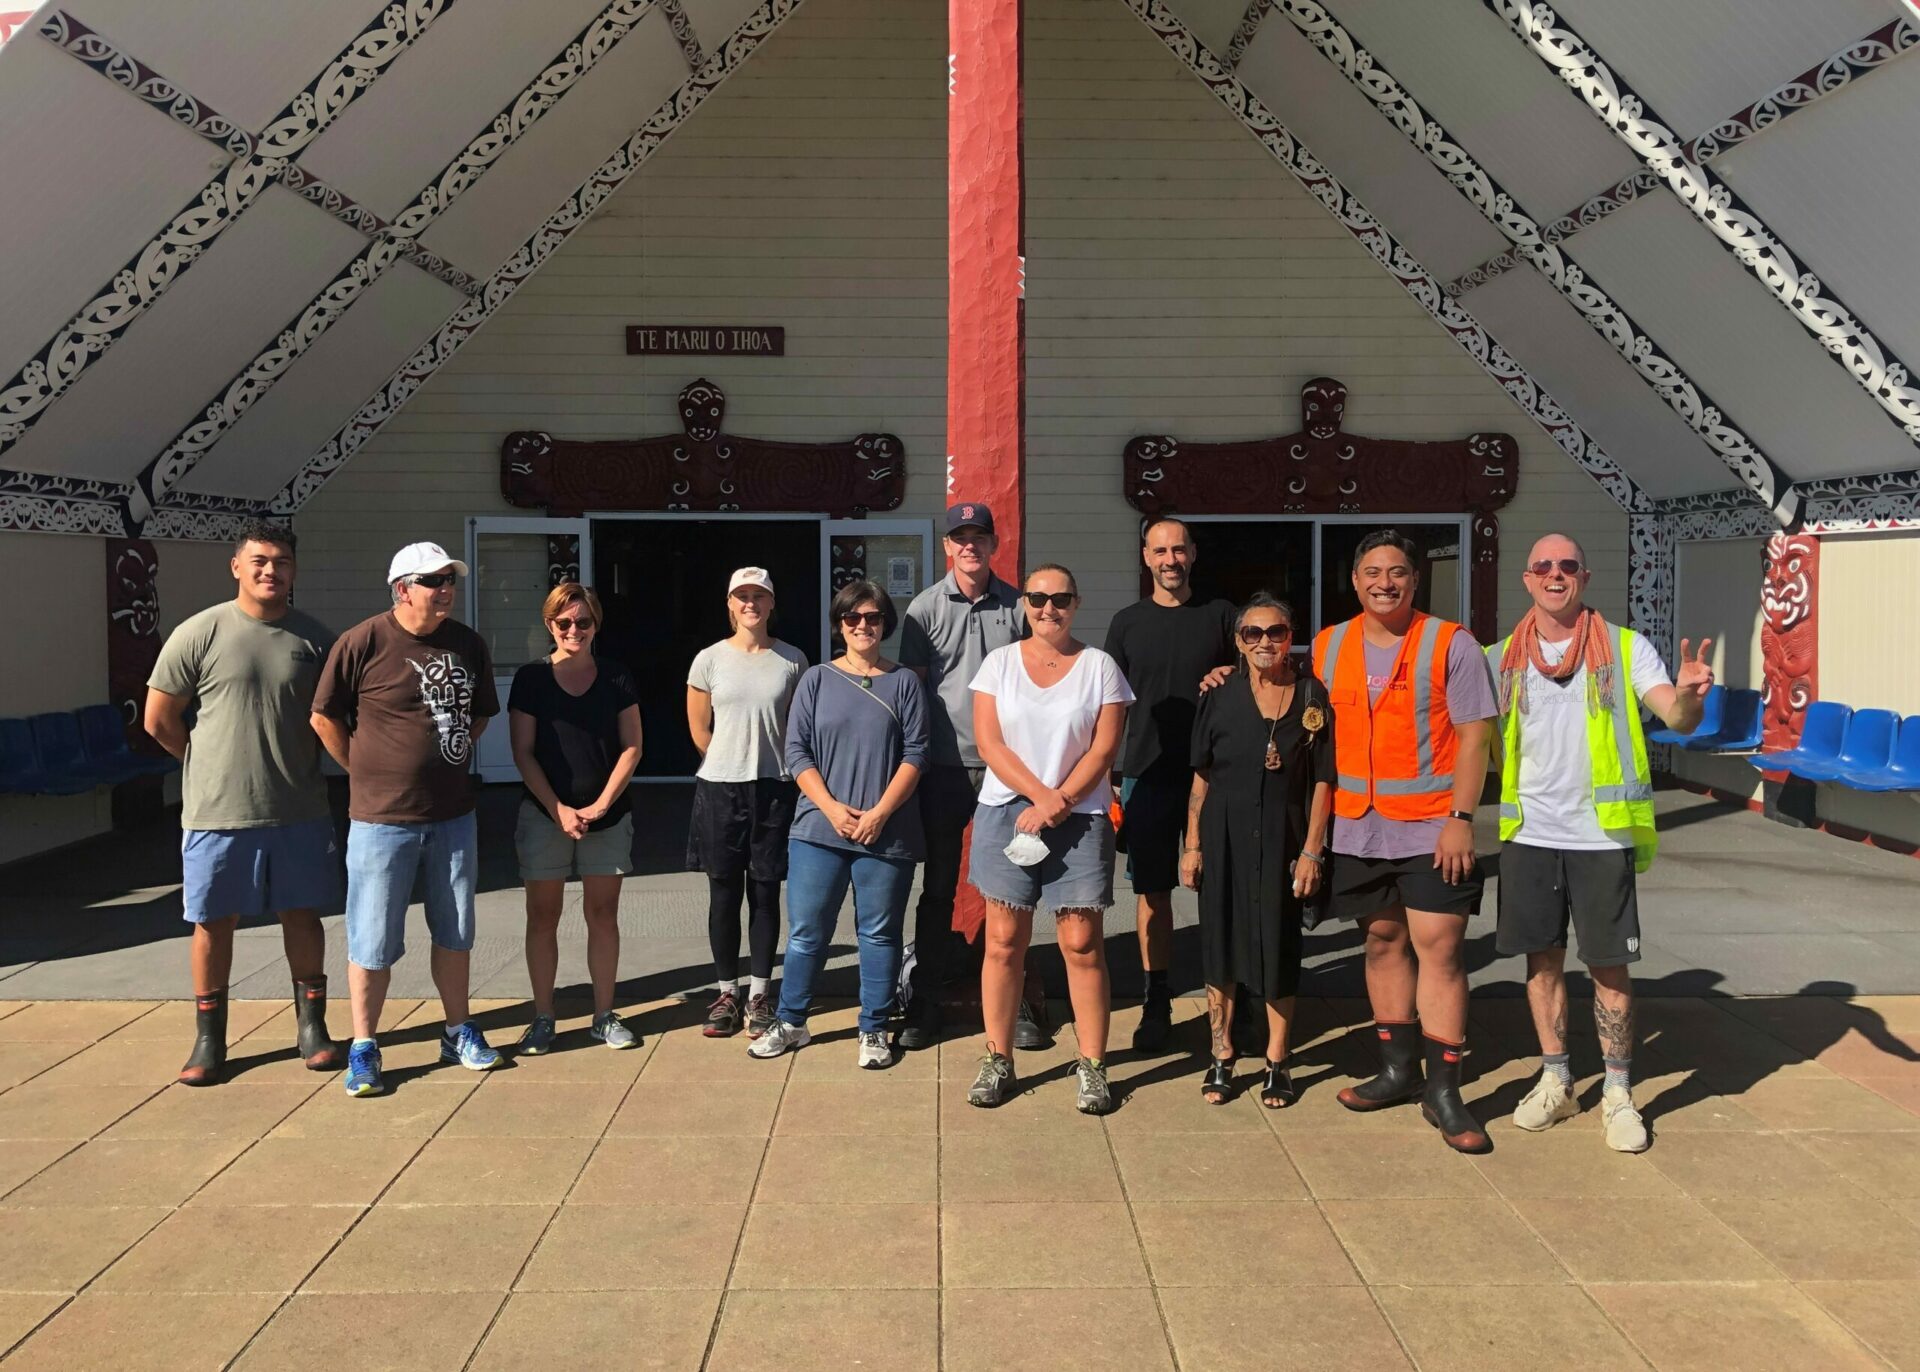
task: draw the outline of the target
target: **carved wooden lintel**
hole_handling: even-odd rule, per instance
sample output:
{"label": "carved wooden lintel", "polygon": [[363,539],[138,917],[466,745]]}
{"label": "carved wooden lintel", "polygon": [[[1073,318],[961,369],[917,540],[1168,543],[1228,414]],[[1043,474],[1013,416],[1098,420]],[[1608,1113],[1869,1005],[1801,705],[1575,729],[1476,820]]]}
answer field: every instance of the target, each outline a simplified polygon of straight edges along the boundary
{"label": "carved wooden lintel", "polygon": [[1175,514],[1289,515],[1296,514],[1437,514],[1470,516],[1472,576],[1470,630],[1485,643],[1497,636],[1498,521],[1494,513],[1512,499],[1519,468],[1517,440],[1503,433],[1476,433],[1459,440],[1426,442],[1370,438],[1346,433],[1342,426],[1348,389],[1337,379],[1317,376],[1303,385],[1301,430],[1267,439],[1233,442],[1191,442],[1160,435],[1135,437],[1124,452],[1125,496],[1148,519]]}
{"label": "carved wooden lintel", "polygon": [[509,503],[566,517],[599,510],[822,512],[841,518],[898,508],[905,494],[904,444],[892,433],[866,433],[841,443],[797,443],[746,437],[723,432],[725,397],[715,384],[698,378],[679,394],[683,433],[631,440],[585,441],[558,439],[543,431],[516,431],[502,443],[501,491]]}

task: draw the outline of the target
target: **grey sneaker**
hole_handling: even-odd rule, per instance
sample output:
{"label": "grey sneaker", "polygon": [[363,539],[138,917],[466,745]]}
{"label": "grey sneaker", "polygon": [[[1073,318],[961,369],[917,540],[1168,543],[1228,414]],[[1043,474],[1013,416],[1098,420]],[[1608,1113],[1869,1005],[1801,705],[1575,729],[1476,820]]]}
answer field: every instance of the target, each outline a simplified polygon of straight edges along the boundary
{"label": "grey sneaker", "polygon": [[1000,1054],[990,1052],[982,1056],[978,1073],[966,1096],[970,1104],[978,1107],[993,1108],[1002,1104],[1016,1090],[1016,1079],[1012,1059]]}
{"label": "grey sneaker", "polygon": [[1605,1140],[1608,1147],[1616,1151],[1634,1153],[1645,1151],[1649,1146],[1650,1140],[1646,1126],[1628,1091],[1615,1088],[1603,1089],[1602,1110]]}
{"label": "grey sneaker", "polygon": [[621,1019],[616,1012],[610,1011],[595,1016],[589,1031],[590,1037],[603,1042],[610,1048],[625,1049],[638,1046],[640,1039]]}
{"label": "grey sneaker", "polygon": [[758,1038],[750,1042],[747,1050],[751,1056],[763,1059],[771,1059],[791,1050],[806,1046],[811,1040],[808,1027],[795,1025],[776,1019],[772,1027]]}
{"label": "grey sneaker", "polygon": [[745,1026],[749,1038],[756,1039],[772,1028],[777,1018],[774,1002],[768,994],[751,996],[747,1004]]}
{"label": "grey sneaker", "polygon": [[884,1032],[873,1032],[861,1031],[859,1037],[857,1065],[863,1069],[880,1070],[891,1066],[893,1062],[893,1051]]}
{"label": "grey sneaker", "polygon": [[535,1014],[515,1046],[516,1055],[534,1056],[550,1053],[556,1033],[556,1025],[553,1016]]}
{"label": "grey sneaker", "polygon": [[1094,1115],[1103,1115],[1112,1109],[1112,1100],[1105,1063],[1082,1058],[1075,1067],[1078,1081],[1077,1107],[1081,1112]]}

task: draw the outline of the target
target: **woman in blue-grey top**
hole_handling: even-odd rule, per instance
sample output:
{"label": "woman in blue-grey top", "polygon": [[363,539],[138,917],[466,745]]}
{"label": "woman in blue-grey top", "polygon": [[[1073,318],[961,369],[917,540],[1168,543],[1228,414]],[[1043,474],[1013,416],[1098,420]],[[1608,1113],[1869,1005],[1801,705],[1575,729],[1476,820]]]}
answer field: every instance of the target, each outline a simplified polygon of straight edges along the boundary
{"label": "woman in blue-grey top", "polygon": [[903,918],[915,867],[925,853],[920,808],[909,803],[927,759],[928,733],[924,689],[917,675],[880,656],[880,646],[898,622],[888,593],[869,580],[851,582],[834,596],[830,613],[846,645],[844,654],[803,674],[787,717],[786,763],[801,793],[790,832],[787,882],[789,931],[776,1023],[748,1047],[752,1056],[769,1059],[810,1042],[807,1019],[813,986],[850,883],[854,894],[860,988],[858,1066],[885,1069],[894,1059],[884,1028],[901,967]]}

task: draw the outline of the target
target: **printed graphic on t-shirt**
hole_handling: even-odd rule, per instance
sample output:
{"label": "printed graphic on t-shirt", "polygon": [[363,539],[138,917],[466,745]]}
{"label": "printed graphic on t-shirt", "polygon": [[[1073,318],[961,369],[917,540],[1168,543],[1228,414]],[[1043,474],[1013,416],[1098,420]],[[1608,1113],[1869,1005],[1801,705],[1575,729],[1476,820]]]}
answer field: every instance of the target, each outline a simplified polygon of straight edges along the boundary
{"label": "printed graphic on t-shirt", "polygon": [[446,652],[430,657],[425,664],[412,657],[405,659],[416,675],[422,700],[432,715],[438,735],[441,755],[450,765],[465,766],[471,754],[472,742],[471,724],[474,687],[472,674],[453,652]]}

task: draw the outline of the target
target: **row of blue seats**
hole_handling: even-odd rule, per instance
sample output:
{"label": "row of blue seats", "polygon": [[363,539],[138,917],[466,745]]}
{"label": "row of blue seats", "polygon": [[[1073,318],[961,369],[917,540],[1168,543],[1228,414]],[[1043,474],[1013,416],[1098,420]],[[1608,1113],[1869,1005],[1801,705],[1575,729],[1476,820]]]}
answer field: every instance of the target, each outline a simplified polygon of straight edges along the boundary
{"label": "row of blue seats", "polygon": [[1762,711],[1761,694],[1758,690],[1742,689],[1732,690],[1716,684],[1710,688],[1704,701],[1701,721],[1689,734],[1663,728],[1649,731],[1646,736],[1649,742],[1668,744],[1702,752],[1743,752],[1759,748],[1762,740]]}
{"label": "row of blue seats", "polygon": [[1834,701],[1815,701],[1807,707],[1798,748],[1774,753],[1760,753],[1748,759],[1757,769],[1785,771],[1814,782],[1832,782],[1865,792],[1920,791],[1920,714],[1901,718],[1896,712],[1882,709],[1855,709]]}
{"label": "row of blue seats", "polygon": [[0,793],[71,795],[149,775],[157,775],[177,769],[179,764],[171,757],[140,754],[129,748],[119,710],[111,704],[98,704],[73,712],[53,712],[26,718],[0,719]]}

